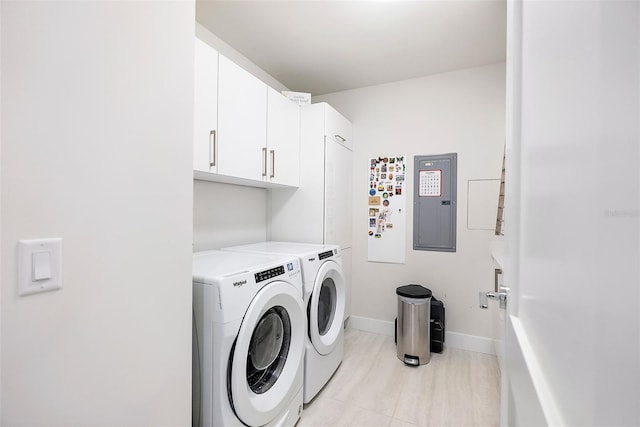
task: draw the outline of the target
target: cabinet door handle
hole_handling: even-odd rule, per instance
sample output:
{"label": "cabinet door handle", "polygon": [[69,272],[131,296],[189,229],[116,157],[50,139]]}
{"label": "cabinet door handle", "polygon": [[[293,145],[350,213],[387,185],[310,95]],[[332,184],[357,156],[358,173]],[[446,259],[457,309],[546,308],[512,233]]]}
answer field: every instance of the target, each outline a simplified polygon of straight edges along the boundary
{"label": "cabinet door handle", "polygon": [[275,174],[275,150],[271,150],[270,152],[271,160],[271,171],[270,178],[274,178]]}
{"label": "cabinet door handle", "polygon": [[216,166],[216,144],[217,146],[216,130],[211,130],[210,133],[210,167],[212,167]]}
{"label": "cabinet door handle", "polygon": [[346,139],[341,136],[342,135],[336,134],[334,136],[338,141],[342,142],[346,142]]}
{"label": "cabinet door handle", "polygon": [[267,176],[267,149],[265,146],[263,149],[262,147],[263,157],[263,167],[262,176],[265,177]]}

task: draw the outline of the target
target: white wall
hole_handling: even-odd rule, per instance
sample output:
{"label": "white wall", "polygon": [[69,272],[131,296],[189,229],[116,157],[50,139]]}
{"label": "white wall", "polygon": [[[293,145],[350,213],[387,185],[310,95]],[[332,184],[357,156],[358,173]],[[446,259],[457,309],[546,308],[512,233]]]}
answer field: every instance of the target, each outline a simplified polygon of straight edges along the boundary
{"label": "white wall", "polygon": [[[445,301],[448,331],[483,337],[491,337],[491,311],[478,309],[478,292],[493,289],[493,267],[489,247],[492,231],[466,229],[467,195],[467,181],[473,179],[499,179],[504,145],[505,83],[505,64],[488,66],[315,97],[314,102],[327,101],[353,122],[354,129],[353,288],[352,316],[392,322],[397,312],[395,288],[410,283],[421,284],[431,289],[436,297]],[[367,263],[367,234],[368,158],[386,154],[406,155],[408,160],[407,188],[413,189],[413,159],[415,155],[436,154],[458,152],[457,253],[412,251],[412,213],[407,218],[406,264]],[[407,199],[407,209],[412,207],[412,196]]]}
{"label": "white wall", "polygon": [[[2,2],[2,91],[1,238],[2,263],[1,350],[2,425],[153,426],[189,426],[191,415],[191,290],[193,63],[194,5],[188,2]],[[17,240],[42,237],[63,237],[63,290],[24,297],[16,295]]]}
{"label": "white wall", "polygon": [[194,180],[193,236],[194,240],[193,251],[199,251],[213,249],[218,249],[223,247],[265,241],[267,237],[267,190],[264,189],[212,182]]}

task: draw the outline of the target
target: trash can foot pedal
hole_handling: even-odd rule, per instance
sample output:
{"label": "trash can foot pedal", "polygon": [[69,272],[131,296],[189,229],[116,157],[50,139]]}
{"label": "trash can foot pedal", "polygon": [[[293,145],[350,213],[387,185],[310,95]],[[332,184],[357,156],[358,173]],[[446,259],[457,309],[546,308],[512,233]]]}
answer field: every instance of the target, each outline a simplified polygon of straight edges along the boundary
{"label": "trash can foot pedal", "polygon": [[412,366],[416,366],[416,367],[420,365],[419,361],[419,357],[415,356],[407,355],[404,356],[404,361],[405,365]]}

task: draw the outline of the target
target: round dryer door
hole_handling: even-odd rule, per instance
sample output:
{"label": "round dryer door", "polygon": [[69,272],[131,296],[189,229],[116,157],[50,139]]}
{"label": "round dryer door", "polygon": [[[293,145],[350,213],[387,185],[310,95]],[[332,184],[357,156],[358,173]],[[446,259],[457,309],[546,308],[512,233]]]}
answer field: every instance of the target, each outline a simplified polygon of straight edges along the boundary
{"label": "round dryer door", "polygon": [[302,367],[304,351],[304,334],[305,314],[299,291],[286,282],[277,281],[264,286],[253,299],[243,319],[237,338],[230,366],[230,398],[237,416],[244,423],[250,426],[261,426],[267,424],[280,414],[289,403],[293,394],[299,391],[302,381]]}
{"label": "round dryer door", "polygon": [[345,310],[345,302],[346,296],[344,275],[340,266],[334,261],[326,261],[320,268],[316,277],[309,304],[309,336],[313,345],[318,352],[323,355],[329,354],[336,346],[342,329]]}

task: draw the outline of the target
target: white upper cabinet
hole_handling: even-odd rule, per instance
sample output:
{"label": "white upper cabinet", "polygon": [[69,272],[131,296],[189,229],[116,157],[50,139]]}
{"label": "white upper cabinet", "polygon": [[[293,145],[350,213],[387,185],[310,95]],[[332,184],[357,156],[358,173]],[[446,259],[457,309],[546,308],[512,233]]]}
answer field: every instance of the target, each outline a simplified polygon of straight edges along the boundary
{"label": "white upper cabinet", "polygon": [[300,166],[300,107],[218,52],[202,40],[195,38],[194,149],[194,177],[198,179],[260,187],[298,186]]}
{"label": "white upper cabinet", "polygon": [[272,88],[268,88],[267,133],[267,150],[268,159],[267,166],[268,174],[266,178],[268,182],[290,186],[299,186],[300,120],[300,107]]}
{"label": "white upper cabinet", "polygon": [[217,110],[218,94],[218,52],[202,41],[195,38],[195,73],[194,78],[195,82],[194,103],[194,170],[205,172],[217,172],[215,146],[217,134],[218,114]]}
{"label": "white upper cabinet", "polygon": [[352,124],[341,114],[327,103],[325,109],[325,136],[336,141],[350,149],[353,149],[353,135]]}
{"label": "white upper cabinet", "polygon": [[266,150],[267,108],[267,85],[263,82],[220,54],[219,59],[218,112],[218,137],[217,146],[218,174],[259,181],[263,180],[269,174],[266,169],[268,157]]}

